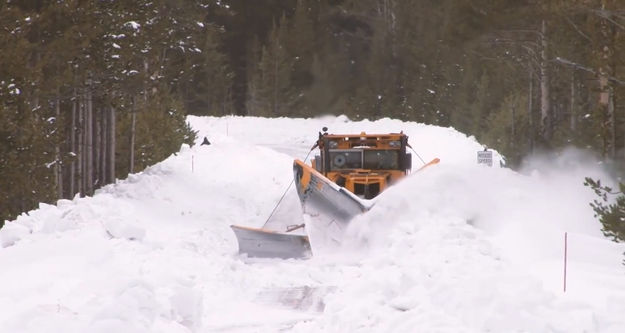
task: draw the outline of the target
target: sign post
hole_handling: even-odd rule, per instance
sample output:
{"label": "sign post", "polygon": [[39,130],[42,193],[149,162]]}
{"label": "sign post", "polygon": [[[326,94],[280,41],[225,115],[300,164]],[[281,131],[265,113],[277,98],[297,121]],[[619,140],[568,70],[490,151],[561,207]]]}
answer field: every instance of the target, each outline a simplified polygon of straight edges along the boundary
{"label": "sign post", "polygon": [[484,164],[490,166],[488,167],[492,167],[493,161],[492,155],[492,151],[488,151],[486,148],[484,151],[478,151],[477,154],[477,163],[480,164]]}
{"label": "sign post", "polygon": [[567,255],[568,241],[567,232],[565,232],[564,235],[564,271],[563,288],[563,292],[566,292],[566,290],[567,284],[566,286],[567,280]]}

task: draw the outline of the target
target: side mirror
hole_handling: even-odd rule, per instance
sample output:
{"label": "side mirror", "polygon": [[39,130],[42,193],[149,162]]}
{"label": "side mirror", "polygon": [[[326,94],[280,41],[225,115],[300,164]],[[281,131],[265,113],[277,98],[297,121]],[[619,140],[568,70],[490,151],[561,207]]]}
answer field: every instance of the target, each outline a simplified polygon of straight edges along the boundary
{"label": "side mirror", "polygon": [[404,160],[404,169],[406,170],[410,170],[412,167],[412,157],[410,153],[406,153]]}

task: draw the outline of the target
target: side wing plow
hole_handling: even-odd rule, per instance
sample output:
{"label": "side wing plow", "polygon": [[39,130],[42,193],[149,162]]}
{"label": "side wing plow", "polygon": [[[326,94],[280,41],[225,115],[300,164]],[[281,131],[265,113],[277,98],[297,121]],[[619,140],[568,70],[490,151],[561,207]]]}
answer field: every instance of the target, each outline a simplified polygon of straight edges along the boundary
{"label": "side wing plow", "polygon": [[[287,233],[280,232],[259,228],[255,228],[232,225],[230,225],[236,236],[239,246],[239,252],[247,254],[249,257],[270,258],[278,258],[287,259],[291,258],[302,259],[310,258],[312,254],[311,248],[308,236],[295,233],[288,233],[296,229],[287,229]],[[304,227],[302,225],[297,227]]]}

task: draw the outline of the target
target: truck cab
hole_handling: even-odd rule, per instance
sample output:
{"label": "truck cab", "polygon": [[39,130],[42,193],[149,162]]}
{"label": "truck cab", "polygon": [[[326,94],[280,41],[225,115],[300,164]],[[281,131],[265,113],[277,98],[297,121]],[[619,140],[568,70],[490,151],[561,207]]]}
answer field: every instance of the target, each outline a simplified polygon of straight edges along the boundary
{"label": "truck cab", "polygon": [[389,186],[409,173],[411,169],[411,155],[405,151],[408,146],[408,136],[403,133],[377,134],[368,134],[364,132],[357,134],[328,134],[319,132],[319,138],[316,144],[321,152],[311,162],[312,167],[327,178],[358,196],[365,199],[372,199]]}

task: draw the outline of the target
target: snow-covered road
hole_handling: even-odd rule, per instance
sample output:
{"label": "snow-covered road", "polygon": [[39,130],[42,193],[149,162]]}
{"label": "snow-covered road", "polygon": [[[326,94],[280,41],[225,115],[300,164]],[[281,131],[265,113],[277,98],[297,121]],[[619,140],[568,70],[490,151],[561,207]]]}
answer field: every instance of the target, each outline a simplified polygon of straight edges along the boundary
{"label": "snow-covered road", "polygon": [[[607,176],[571,160],[552,161],[553,167],[522,175],[506,169],[478,166],[475,162],[480,143],[452,129],[391,120],[352,122],[343,116],[315,119],[207,118],[189,117],[200,141],[206,135],[212,145],[185,147],[165,161],[98,191],[95,197],[60,201],[56,206],[46,205],[7,224],[0,232],[0,332],[355,332],[625,332],[625,267],[620,264],[624,247],[604,239],[588,205],[594,194],[582,185],[584,176]],[[245,258],[237,254],[237,242],[229,227],[233,224],[262,226],[290,182],[292,158],[304,159],[323,125],[331,132],[406,132],[421,159],[441,158],[441,165],[410,176],[380,196],[372,211],[354,220],[340,252],[316,256],[308,261]],[[562,252],[564,231],[569,237],[569,276],[567,293],[562,292]]]}

